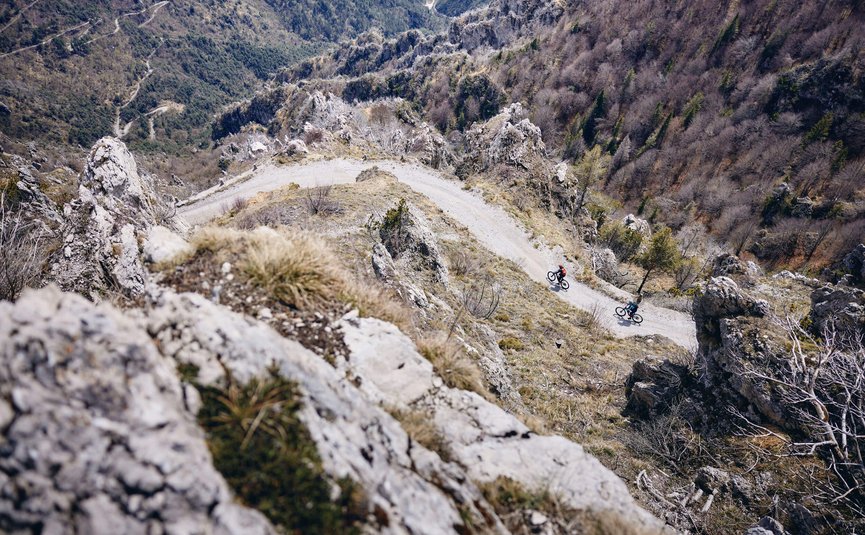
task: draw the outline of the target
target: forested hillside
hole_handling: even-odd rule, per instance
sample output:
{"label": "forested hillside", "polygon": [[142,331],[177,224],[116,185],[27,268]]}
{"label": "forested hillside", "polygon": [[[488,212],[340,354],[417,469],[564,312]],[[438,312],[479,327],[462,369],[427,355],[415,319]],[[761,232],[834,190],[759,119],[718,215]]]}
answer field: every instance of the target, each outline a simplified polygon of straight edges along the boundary
{"label": "forested hillside", "polygon": [[169,150],[200,143],[210,138],[207,129],[212,116],[225,104],[248,96],[277,70],[319,51],[333,41],[346,38],[373,27],[381,27],[388,34],[414,28],[439,27],[441,19],[417,0],[396,0],[373,10],[366,2],[343,1],[288,3],[277,0],[163,0],[98,2],[62,0],[18,1],[0,4],[0,131],[15,139],[34,139],[88,146],[101,136],[114,133],[140,147],[150,145]]}
{"label": "forested hillside", "polygon": [[399,55],[385,42],[380,54],[364,45],[349,46],[283,77],[289,80],[347,74],[359,77],[343,85],[347,100],[398,96],[411,100],[443,132],[466,130],[475,120],[487,118],[506,102],[521,102],[531,109],[531,120],[541,128],[548,150],[566,160],[579,160],[592,146],[600,146],[612,159],[606,176],[597,188],[653,221],[663,221],[677,229],[694,220],[701,221],[716,238],[737,252],[750,251],[768,266],[825,264],[852,248],[865,232],[865,202],[860,188],[865,177],[865,83],[861,52],[865,35],[865,4],[855,0],[798,1],[763,0],[752,2],[579,2],[569,5],[503,2],[454,22],[445,41],[428,40]]}

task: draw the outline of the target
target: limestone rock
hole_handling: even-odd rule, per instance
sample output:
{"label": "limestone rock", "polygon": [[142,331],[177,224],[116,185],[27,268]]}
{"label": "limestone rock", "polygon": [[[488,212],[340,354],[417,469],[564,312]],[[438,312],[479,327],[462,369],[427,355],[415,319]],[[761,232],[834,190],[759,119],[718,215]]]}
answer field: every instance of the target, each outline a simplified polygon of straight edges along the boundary
{"label": "limestone rock", "polygon": [[157,214],[163,208],[153,189],[152,179],[139,173],[134,159],[122,142],[108,136],[98,141],[91,151],[80,181],[79,198],[64,206],[65,223],[61,231],[65,246],[51,258],[51,278],[64,289],[78,292],[96,300],[107,288],[115,288],[128,296],[143,295],[148,274],[140,262],[139,236],[154,225]]}
{"label": "limestone rock", "polygon": [[16,304],[0,302],[0,399],[12,399],[12,413],[4,427],[4,447],[0,455],[0,488],[17,490],[12,494],[0,491],[0,532],[16,532],[20,529],[56,533],[184,533],[192,526],[213,533],[237,533],[276,534],[264,516],[235,504],[222,476],[213,468],[204,437],[191,414],[185,411],[181,387],[171,360],[162,357],[144,331],[109,305],[96,306],[81,297],[50,287],[37,291],[27,291]]}
{"label": "limestone rock", "polygon": [[[366,392],[382,402],[405,402],[403,391],[412,391],[413,406],[432,412],[431,420],[442,436],[454,461],[476,482],[491,482],[500,477],[509,477],[530,490],[546,490],[559,497],[564,505],[578,511],[592,525],[607,526],[618,533],[665,533],[664,524],[636,505],[622,481],[576,444],[558,436],[537,436],[513,416],[474,393],[445,387],[429,388],[429,363],[419,355],[405,335],[394,329],[382,329],[378,320],[361,320],[349,318],[340,323],[350,355],[339,367],[359,379]],[[414,366],[415,372],[404,369]]]}
{"label": "limestone rock", "polygon": [[694,309],[695,319],[698,329],[698,342],[701,337],[717,337],[719,333],[719,323],[721,319],[745,315],[749,316],[762,317],[769,313],[769,307],[767,301],[752,298],[740,290],[736,282],[727,277],[712,277],[705,287],[702,294],[695,298]]}
{"label": "limestone rock", "polygon": [[449,29],[449,41],[458,45],[468,51],[489,47],[495,49],[505,48],[522,37],[536,35],[540,28],[554,25],[564,11],[560,4],[545,2],[541,0],[520,1],[514,0],[495,0],[485,9],[470,12],[454,20]]}
{"label": "limestone rock", "polygon": [[[374,508],[387,518],[381,533],[450,533],[464,522],[460,514],[468,514],[475,524],[487,526],[494,533],[503,533],[504,529],[476,487],[465,479],[454,466],[443,463],[436,455],[410,440],[396,420],[368,400],[372,378],[363,377],[360,390],[342,373],[299,344],[285,339],[264,324],[229,311],[198,295],[165,292],[157,304],[140,318],[163,353],[178,362],[193,364],[199,367],[197,380],[204,384],[223,384],[227,370],[238,381],[245,382],[276,366],[280,374],[298,384],[304,402],[299,414],[316,444],[325,470],[334,479],[349,477],[364,488],[371,512]],[[417,368],[419,356],[404,364],[404,373],[391,362],[364,361],[358,356],[358,365],[403,392],[390,399],[407,401],[419,394],[407,383],[424,382],[430,376]],[[393,339],[392,335],[367,337],[364,331],[351,339],[370,348]],[[388,349],[398,351],[399,344]]]}
{"label": "limestone rock", "polygon": [[655,416],[664,412],[671,406],[678,397],[687,381],[688,373],[687,367],[671,363],[667,360],[661,361],[654,359],[641,359],[634,363],[633,368],[626,381],[626,388],[625,392],[627,399],[626,412],[644,417]]}
{"label": "limestone rock", "polygon": [[624,226],[642,235],[644,239],[651,238],[652,235],[651,226],[647,220],[639,218],[632,214],[629,214],[623,218],[622,222]]}
{"label": "limestone rock", "polygon": [[845,271],[852,275],[853,282],[858,283],[865,282],[865,244],[859,244],[849,253],[842,259],[842,265]]}
{"label": "limestone rock", "polygon": [[191,245],[180,236],[169,229],[160,225],[149,228],[142,250],[145,261],[156,264],[167,261],[192,251]]}
{"label": "limestone rock", "polygon": [[484,170],[499,164],[526,169],[546,169],[548,165],[545,158],[546,148],[541,136],[541,130],[526,117],[526,111],[520,103],[513,103],[505,108],[497,115],[485,122],[474,124],[465,137],[465,158],[461,165],[463,175],[469,169]]}
{"label": "limestone rock", "polygon": [[382,169],[377,166],[373,166],[364,170],[356,177],[355,181],[359,183],[371,180],[381,180],[394,182],[398,181],[397,177],[391,173]]}
{"label": "limestone rock", "polygon": [[431,270],[435,275],[435,280],[447,285],[449,280],[449,270],[438,245],[437,237],[431,228],[428,220],[421,210],[411,203],[406,203],[408,212],[401,229],[392,234],[383,228],[380,235],[387,250],[395,261],[398,270],[406,269],[410,265],[416,268],[425,268]]}
{"label": "limestone rock", "polygon": [[618,271],[618,260],[612,250],[608,248],[600,249],[593,248],[591,252],[591,260],[594,273],[601,278],[609,282],[615,282]]}
{"label": "limestone rock", "polygon": [[309,152],[305,142],[299,139],[292,139],[286,143],[284,150],[284,154],[291,156],[302,154],[308,154]]}
{"label": "limestone rock", "polygon": [[839,284],[837,285],[826,285],[814,290],[811,295],[811,307],[810,318],[813,324],[812,328],[815,334],[821,335],[825,328],[833,327],[844,337],[857,337],[865,336],[865,291]]}

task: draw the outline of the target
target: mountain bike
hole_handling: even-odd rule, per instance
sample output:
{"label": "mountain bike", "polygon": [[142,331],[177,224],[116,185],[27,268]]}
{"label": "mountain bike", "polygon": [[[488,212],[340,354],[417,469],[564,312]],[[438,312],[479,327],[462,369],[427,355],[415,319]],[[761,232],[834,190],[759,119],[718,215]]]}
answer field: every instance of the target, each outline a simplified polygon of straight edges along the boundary
{"label": "mountain bike", "polygon": [[627,307],[617,307],[615,310],[615,314],[621,318],[628,318],[636,324],[642,323],[643,319],[639,314],[635,313],[630,317]]}
{"label": "mountain bike", "polygon": [[547,274],[547,278],[550,283],[558,282],[558,283],[562,290],[566,290],[569,288],[569,284],[567,280],[563,277],[559,282],[558,279],[558,273],[555,271],[549,271]]}

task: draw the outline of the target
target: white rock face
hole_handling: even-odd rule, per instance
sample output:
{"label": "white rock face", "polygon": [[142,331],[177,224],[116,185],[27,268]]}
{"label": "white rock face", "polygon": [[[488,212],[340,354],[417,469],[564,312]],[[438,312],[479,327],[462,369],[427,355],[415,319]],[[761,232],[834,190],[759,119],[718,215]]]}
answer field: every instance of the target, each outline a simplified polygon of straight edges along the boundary
{"label": "white rock face", "polygon": [[628,214],[622,221],[623,225],[631,230],[639,233],[646,238],[651,238],[652,234],[651,227],[647,220],[639,218],[632,214]]}
{"label": "white rock face", "polygon": [[165,227],[158,225],[149,229],[142,250],[145,261],[152,263],[159,263],[167,261],[192,251],[192,248],[188,242],[179,235]]}
{"label": "white rock face", "polygon": [[526,117],[526,112],[520,103],[514,103],[503,109],[499,114],[485,122],[474,126],[466,133],[467,158],[478,162],[483,170],[499,163],[526,168],[534,167],[535,161],[545,154],[546,148],[542,139],[541,130]]}
{"label": "white rock face", "polygon": [[350,354],[348,360],[340,364],[341,369],[358,378],[365,392],[382,403],[404,403],[410,398],[414,407],[428,409],[452,456],[474,482],[491,482],[502,476],[510,478],[535,491],[549,490],[561,499],[563,504],[582,513],[589,522],[595,522],[610,532],[623,534],[672,533],[662,522],[638,506],[622,481],[580,446],[559,436],[537,436],[513,416],[474,393],[445,387],[434,388],[430,382],[429,363],[419,355],[410,340],[390,325],[377,320],[347,317],[340,323]]}
{"label": "white rock face", "polygon": [[77,295],[61,293],[56,287],[26,292],[17,303],[0,302],[0,400],[0,419],[4,443],[0,455],[0,532],[38,532],[47,533],[140,534],[151,533],[276,534],[263,515],[235,504],[225,482],[214,468],[203,435],[192,415],[184,409],[183,394],[172,360],[163,357],[144,331],[110,306],[96,306]]}
{"label": "white rock face", "polygon": [[[386,514],[389,525],[380,527],[379,533],[453,533],[456,526],[462,525],[461,512],[469,515],[476,526],[484,526],[494,533],[505,533],[504,528],[476,487],[466,480],[461,470],[410,440],[396,420],[369,400],[365,393],[375,393],[362,384],[360,390],[341,372],[295,342],[284,339],[263,323],[230,312],[198,295],[164,293],[159,304],[140,319],[164,353],[177,361],[199,365],[198,380],[205,384],[222,383],[227,369],[241,383],[264,374],[274,364],[282,375],[296,382],[303,395],[304,405],[299,414],[317,445],[325,470],[334,478],[349,477],[361,484],[371,505]],[[406,374],[402,375],[389,364],[370,360],[364,369],[371,373],[391,376],[391,386],[397,389],[399,380],[411,381],[414,386],[387,398],[400,403],[416,398],[432,380],[430,364],[416,354],[407,353]],[[357,343],[368,333],[375,341],[367,347],[391,351],[408,350],[391,325],[378,336],[371,332],[357,335]]]}
{"label": "white rock face", "polygon": [[156,212],[160,204],[150,177],[139,174],[135,160],[121,141],[107,136],[96,143],[90,153],[80,181],[79,198],[64,206],[64,224],[61,232],[65,246],[55,254],[51,263],[51,278],[65,290],[72,290],[97,300],[106,288],[115,288],[130,296],[143,295],[148,275],[140,261],[139,241],[144,237],[140,235],[154,225]]}

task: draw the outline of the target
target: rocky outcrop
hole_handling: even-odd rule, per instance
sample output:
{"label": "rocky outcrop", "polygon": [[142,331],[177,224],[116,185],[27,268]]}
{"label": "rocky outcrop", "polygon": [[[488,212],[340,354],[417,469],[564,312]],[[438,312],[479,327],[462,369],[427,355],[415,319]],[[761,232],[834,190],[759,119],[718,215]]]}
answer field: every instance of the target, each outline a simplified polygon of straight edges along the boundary
{"label": "rocky outcrop", "polygon": [[[411,271],[430,270],[434,276],[434,280],[447,286],[449,282],[449,272],[446,263],[438,245],[438,241],[426,217],[421,210],[411,203],[405,203],[404,208],[397,208],[398,212],[395,216],[400,218],[399,222],[394,221],[382,227],[380,231],[380,237],[392,262],[397,270],[404,271],[411,268]],[[383,266],[389,262],[385,255],[379,250],[379,265]]]}
{"label": "rocky outcrop", "polygon": [[825,285],[814,290],[811,295],[811,311],[809,316],[812,323],[812,330],[816,335],[821,336],[828,330],[833,330],[846,339],[850,340],[865,336],[865,294],[862,290],[844,285]]}
{"label": "rocky outcrop", "polygon": [[544,160],[546,148],[542,138],[540,129],[526,117],[526,112],[520,103],[515,103],[506,107],[497,115],[486,122],[476,124],[466,134],[466,163],[471,162],[476,167],[482,170],[498,164],[502,164],[529,169],[540,160]]}
{"label": "rocky outcrop", "polygon": [[139,173],[135,160],[122,142],[113,138],[107,137],[98,141],[88,156],[85,169],[80,179],[79,198],[64,206],[65,223],[62,229],[63,245],[51,259],[50,277],[64,289],[77,292],[95,300],[108,289],[115,289],[128,296],[143,295],[147,274],[140,262],[139,241],[143,240],[141,233],[152,227],[162,210],[150,177]]}
{"label": "rocky outcrop", "polygon": [[474,393],[447,387],[434,374],[431,364],[419,355],[410,340],[392,326],[375,319],[360,319],[349,315],[340,323],[350,355],[338,365],[368,396],[385,406],[410,407],[430,414],[430,420],[440,434],[451,458],[476,482],[491,482],[500,477],[511,478],[530,491],[547,491],[559,498],[563,506],[577,511],[583,525],[621,534],[665,532],[664,524],[636,505],[622,481],[578,445],[558,436],[537,436],[513,416]]}
{"label": "rocky outcrop", "polygon": [[704,287],[702,293],[695,298],[694,305],[694,311],[698,340],[701,349],[709,349],[723,343],[722,328],[729,325],[726,320],[733,320],[739,317],[762,317],[769,313],[769,306],[766,301],[755,299],[742,292],[736,282],[727,277],[713,277]]}
{"label": "rocky outcrop", "polygon": [[591,251],[591,260],[594,273],[603,280],[610,282],[615,282],[618,272],[618,261],[613,251],[608,248],[598,249],[594,247]]}
{"label": "rocky outcrop", "polygon": [[95,306],[80,297],[51,288],[26,292],[16,304],[0,303],[0,427],[3,431],[3,446],[0,450],[0,532],[82,533],[102,534],[189,533],[193,528],[216,534],[275,534],[274,530],[262,515],[235,503],[223,478],[213,467],[204,437],[183,399],[187,397],[174,369],[174,361],[164,358],[144,331],[109,305]]}
{"label": "rocky outcrop", "polygon": [[[152,337],[156,347],[175,362],[196,365],[197,381],[203,384],[224,384],[227,372],[240,383],[265,374],[272,369],[298,384],[304,402],[299,414],[316,444],[325,470],[334,479],[348,477],[362,485],[371,511],[378,511],[380,533],[451,533],[468,518],[476,526],[486,526],[494,533],[503,533],[501,524],[478,490],[454,465],[445,463],[436,455],[410,440],[396,420],[367,400],[371,394],[363,381],[354,381],[299,344],[285,339],[264,324],[228,311],[198,295],[166,293],[140,320]],[[394,387],[400,389],[399,397],[390,398],[395,404],[413,401],[415,389],[408,382],[432,382],[431,366],[416,360],[405,362],[405,339],[387,347],[380,345],[382,340],[394,340],[385,333],[374,330],[345,335],[347,340],[383,349],[378,353],[387,363],[369,365],[368,374],[385,379],[384,368],[390,366],[403,370],[398,377],[391,376]],[[373,377],[365,377],[372,385]]]}
{"label": "rocky outcrop", "polygon": [[844,257],[841,263],[845,272],[851,276],[851,282],[855,284],[860,284],[865,283],[865,244],[859,244],[849,253]]}
{"label": "rocky outcrop", "polygon": [[706,390],[740,408],[743,412],[760,419],[764,418],[777,425],[790,426],[794,421],[790,414],[790,409],[783,401],[783,390],[765,377],[783,376],[789,368],[785,334],[766,318],[770,309],[765,301],[752,298],[742,291],[734,281],[725,277],[711,278],[700,296],[695,297],[694,310],[699,347],[696,366],[702,371],[701,382]]}
{"label": "rocky outcrop", "polygon": [[646,240],[652,237],[651,226],[647,220],[639,218],[632,214],[629,214],[623,218],[622,223],[625,227],[640,234]]}
{"label": "rocky outcrop", "polygon": [[649,359],[639,359],[633,366],[632,371],[626,380],[625,391],[627,402],[625,413],[632,414],[642,417],[653,417],[668,411],[683,393],[685,384],[689,381],[689,371],[686,366],[675,364],[667,360]]}
{"label": "rocky outcrop", "polygon": [[560,4],[545,2],[538,0],[523,1],[513,0],[494,0],[487,9],[474,11],[454,20],[449,30],[449,40],[468,51],[472,51],[485,47],[496,49],[504,48],[522,37],[536,35],[539,28],[552,26],[562,15],[564,11]]}

